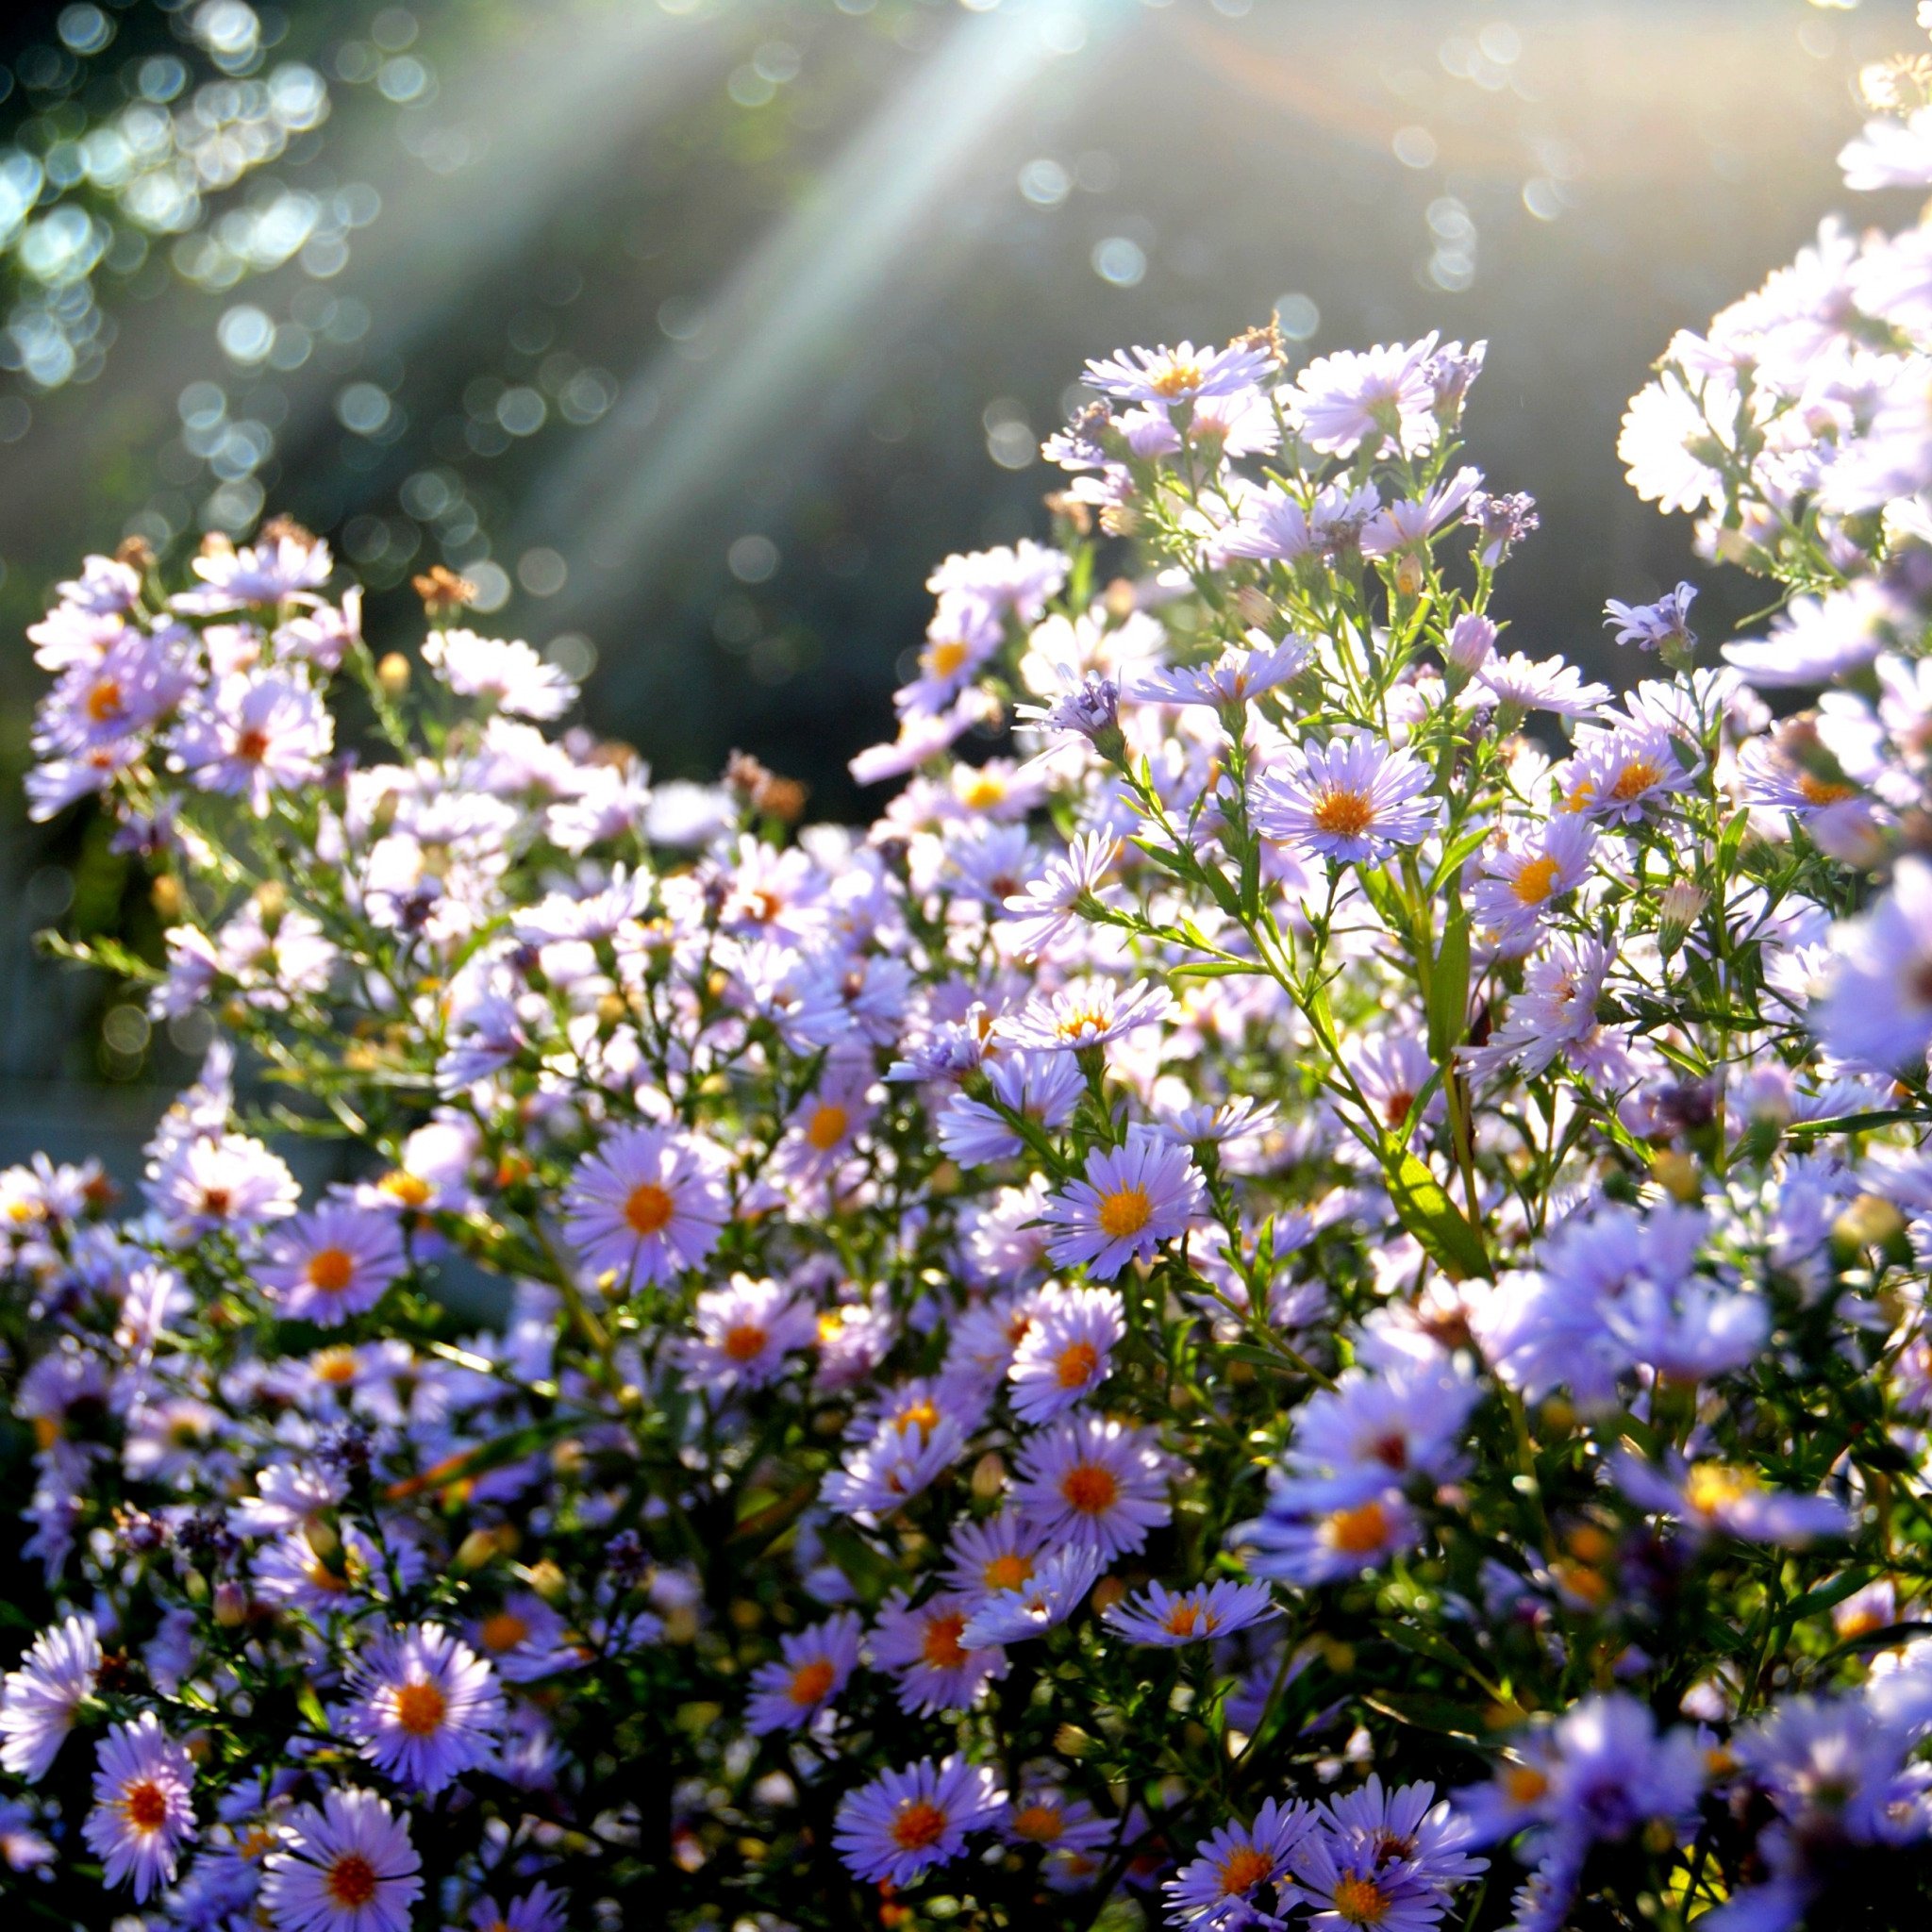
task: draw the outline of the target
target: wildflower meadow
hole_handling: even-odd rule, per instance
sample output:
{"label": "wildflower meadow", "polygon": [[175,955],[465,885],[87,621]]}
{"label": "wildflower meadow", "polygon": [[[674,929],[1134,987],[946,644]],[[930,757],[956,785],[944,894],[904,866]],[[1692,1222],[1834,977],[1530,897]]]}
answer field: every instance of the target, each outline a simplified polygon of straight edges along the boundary
{"label": "wildflower meadow", "polygon": [[[139,542],[87,558],[31,635],[46,680],[28,789],[36,817],[97,809],[151,875],[166,952],[51,934],[54,950],[133,987],[157,1019],[209,1013],[216,1043],[153,1138],[138,1198],[47,1159],[0,1173],[0,1361],[30,1569],[0,1641],[0,1883],[18,1923],[242,1932],[918,1927],[1906,1932],[1932,1913],[1932,225],[1890,233],[1832,217],[1789,267],[1665,349],[1618,445],[1637,492],[1696,522],[1683,584],[1605,614],[1628,675],[1618,692],[1494,614],[1496,582],[1540,532],[1537,506],[1464,458],[1485,346],[1430,337],[1304,359],[1268,325],[1224,343],[1121,347],[1088,363],[1037,537],[940,562],[927,636],[856,776],[879,803],[871,825],[804,824],[798,787],[742,755],[715,785],[663,782],[577,719],[573,680],[525,643],[484,635],[456,574],[425,574],[421,649],[378,656],[329,545],[286,521],[168,566]],[[1932,58],[1868,75],[1873,120],[1840,158],[1848,191],[1932,190]],[[1764,617],[1735,639],[1698,636],[1695,576],[1723,566],[1760,577]],[[344,1177],[303,1191],[290,1163],[313,1141]]]}

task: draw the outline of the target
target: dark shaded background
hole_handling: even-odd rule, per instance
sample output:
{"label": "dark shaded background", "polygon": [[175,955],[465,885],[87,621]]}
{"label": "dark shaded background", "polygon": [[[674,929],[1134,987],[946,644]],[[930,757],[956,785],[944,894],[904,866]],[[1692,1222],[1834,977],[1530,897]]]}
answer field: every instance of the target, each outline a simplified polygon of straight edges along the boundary
{"label": "dark shaded background", "polygon": [[[135,530],[182,545],[266,504],[326,532],[373,586],[372,634],[406,642],[418,617],[407,576],[441,559],[503,596],[488,620],[589,673],[587,716],[672,775],[709,776],[734,744],[809,781],[821,814],[863,813],[843,760],[890,730],[890,690],[925,619],[924,575],[942,553],[1041,529],[1039,438],[1058,423],[1083,359],[1124,342],[1226,337],[1276,307],[1312,352],[1441,329],[1491,344],[1471,411],[1473,454],[1498,488],[1532,491],[1544,524],[1505,577],[1516,642],[1622,677],[1597,622],[1605,597],[1643,598],[1691,574],[1707,637],[1757,607],[1762,587],[1690,565],[1686,522],[1661,519],[1627,491],[1613,452],[1620,411],[1669,336],[1755,284],[1848,198],[1833,158],[1861,119],[1851,90],[1861,62],[1924,43],[1907,0],[1840,10],[1791,0],[427,0],[407,8],[302,0],[263,16],[266,63],[300,57],[330,79],[330,120],[231,194],[241,208],[293,185],[354,215],[346,247],[217,292],[184,280],[163,249],[98,288],[115,334],[98,374],[45,395],[8,378],[0,416],[0,752],[9,766],[0,883],[0,1157],[37,1143],[125,1154],[196,1041],[153,1038],[97,987],[33,958],[27,935],[53,917],[156,938],[142,893],[85,818],[30,829],[14,795],[40,680],[20,632],[81,553]],[[16,7],[0,31],[11,134],[113,108],[141,53],[179,42],[194,8],[125,0],[109,50],[87,62],[59,56],[59,7]],[[222,318],[246,304],[279,330],[287,368],[239,363],[217,341]]]}

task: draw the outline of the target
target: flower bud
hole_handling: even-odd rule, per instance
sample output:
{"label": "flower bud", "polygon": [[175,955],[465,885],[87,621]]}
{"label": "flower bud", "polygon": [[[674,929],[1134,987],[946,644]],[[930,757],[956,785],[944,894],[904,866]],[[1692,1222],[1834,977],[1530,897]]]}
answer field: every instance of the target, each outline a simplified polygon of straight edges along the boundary
{"label": "flower bud", "polygon": [[385,693],[391,698],[398,698],[408,691],[411,677],[411,669],[408,659],[401,654],[392,652],[385,655],[376,666],[377,681]]}

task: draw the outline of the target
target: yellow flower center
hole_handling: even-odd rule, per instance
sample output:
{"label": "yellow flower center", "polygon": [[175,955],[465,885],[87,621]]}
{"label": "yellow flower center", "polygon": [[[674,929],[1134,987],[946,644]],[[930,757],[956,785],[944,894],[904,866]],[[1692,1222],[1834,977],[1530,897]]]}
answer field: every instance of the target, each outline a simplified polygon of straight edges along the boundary
{"label": "yellow flower center", "polygon": [[1312,816],[1317,829],[1324,834],[1347,839],[1360,838],[1374,823],[1374,808],[1371,798],[1361,792],[1339,787],[1324,791],[1315,802]]}
{"label": "yellow flower center", "polygon": [[429,1200],[432,1191],[428,1182],[399,1168],[391,1172],[378,1184],[380,1189],[406,1207],[420,1208]]}
{"label": "yellow flower center", "polygon": [[1526,905],[1539,905],[1549,897],[1559,871],[1557,859],[1545,855],[1529,860],[1521,870],[1511,883],[1511,890],[1519,901]]}
{"label": "yellow flower center", "polygon": [[1664,774],[1656,762],[1646,758],[1636,758],[1626,765],[1619,774],[1612,789],[1613,796],[1620,802],[1627,803],[1637,798],[1659,782]]}
{"label": "yellow flower center", "polygon": [[306,1272],[309,1285],[325,1293],[336,1294],[347,1290],[353,1276],[355,1265],[353,1257],[341,1247],[328,1247],[319,1251],[310,1257]]}
{"label": "yellow flower center", "polygon": [[970,809],[981,811],[988,810],[1003,802],[1008,791],[1006,784],[1000,777],[979,771],[963,783],[958,791],[960,802]]}
{"label": "yellow flower center", "polygon": [[672,1218],[675,1204],[669,1191],[658,1183],[646,1181],[633,1188],[627,1195],[623,1211],[625,1222],[641,1238],[660,1233]]}
{"label": "yellow flower center", "polygon": [[1690,1508],[1700,1514],[1710,1514],[1758,1488],[1758,1481],[1754,1472],[1712,1462],[1701,1462],[1691,1466],[1685,1486],[1686,1500]]}
{"label": "yellow flower center", "polygon": [[345,1347],[333,1347],[317,1352],[311,1361],[312,1371],[318,1381],[338,1386],[346,1385],[354,1380],[358,1367],[357,1358],[352,1349]]}
{"label": "yellow flower center", "polygon": [[1161,398],[1172,399],[1198,388],[1203,379],[1202,364],[1192,361],[1171,360],[1151,379],[1150,386]]}
{"label": "yellow flower center", "polygon": [[1125,1186],[1100,1196],[1096,1211],[1100,1229],[1110,1239],[1122,1239],[1140,1233],[1152,1219],[1152,1205],[1145,1190],[1138,1186]]}
{"label": "yellow flower center", "polygon": [[922,666],[929,675],[940,678],[950,676],[967,660],[969,647],[965,642],[955,640],[934,641],[921,656]]}

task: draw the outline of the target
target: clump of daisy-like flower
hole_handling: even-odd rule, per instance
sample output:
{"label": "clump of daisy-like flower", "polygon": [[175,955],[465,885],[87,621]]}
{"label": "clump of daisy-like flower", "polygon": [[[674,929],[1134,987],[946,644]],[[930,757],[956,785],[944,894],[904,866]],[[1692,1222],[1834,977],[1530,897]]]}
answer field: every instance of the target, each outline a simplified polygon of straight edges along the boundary
{"label": "clump of daisy-like flower", "polygon": [[[1539,514],[1461,459],[1484,346],[1426,339],[1293,360],[1274,331],[1115,352],[1045,456],[1067,473],[1049,537],[945,558],[885,739],[854,761],[886,794],[871,827],[796,826],[796,787],[743,758],[716,788],[670,783],[564,720],[577,694],[533,649],[462,625],[463,586],[432,572],[412,677],[378,667],[329,546],[287,524],[165,573],[141,549],[88,559],[42,621],[32,810],[94,812],[172,909],[153,951],[51,941],[218,1032],[197,1081],[158,1122],[127,1210],[92,1162],[0,1172],[0,1374],[21,1550],[0,1656],[0,1868],[60,1923],[301,1932],[850,1925],[1776,1932],[1922,1923],[1932,1830],[1931,1437],[1932,670],[1932,319],[1925,234],[1825,228],[1790,271],[1669,351],[1623,437],[1638,489],[1696,516],[1699,554],[1769,574],[1784,604],[1755,637],[1700,645],[1690,586],[1607,608],[1634,684],[1617,692],[1497,615],[1496,583]],[[1902,62],[1846,160],[1854,184],[1932,185],[1932,67]],[[278,1135],[297,1125],[341,1158],[292,1166]]]}

